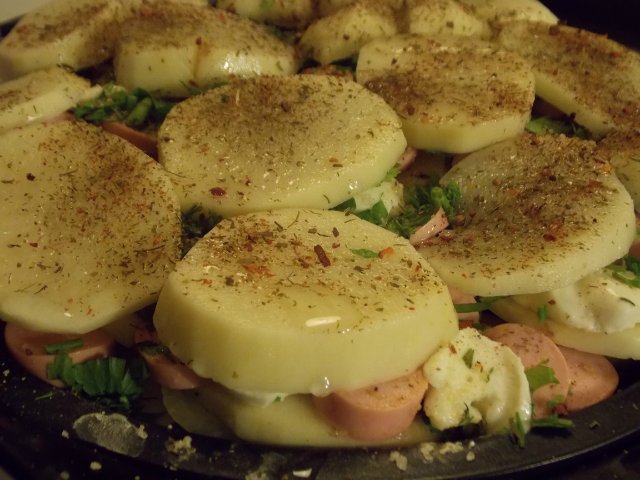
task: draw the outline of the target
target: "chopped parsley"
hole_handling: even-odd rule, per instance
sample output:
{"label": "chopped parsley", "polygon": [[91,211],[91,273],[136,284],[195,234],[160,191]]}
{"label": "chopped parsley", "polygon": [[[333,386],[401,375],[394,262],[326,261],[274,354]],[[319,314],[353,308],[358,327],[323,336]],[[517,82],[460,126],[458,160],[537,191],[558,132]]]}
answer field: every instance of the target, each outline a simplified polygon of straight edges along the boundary
{"label": "chopped parsley", "polygon": [[462,358],[465,364],[468,368],[472,368],[473,364],[474,353],[475,353],[473,349],[469,348],[464,354]]}
{"label": "chopped parsley", "polygon": [[112,83],[104,84],[102,93],[95,99],[82,102],[72,111],[76,118],[81,118],[91,123],[100,124],[106,121],[115,121],[122,122],[133,128],[142,128],[148,123],[158,123],[162,122],[174,104],[171,102],[154,97],[145,90],[139,88],[129,91]]}
{"label": "chopped parsley", "polygon": [[545,304],[537,308],[537,317],[540,322],[547,320],[548,316],[548,308],[547,304]]}
{"label": "chopped parsley", "polygon": [[62,352],[67,352],[71,350],[79,348],[83,346],[83,342],[81,338],[76,338],[57,343],[45,345],[44,348],[45,352],[49,354],[56,354]]}
{"label": "chopped parsley", "polygon": [[148,375],[147,368],[143,360],[139,358],[127,359],[115,357],[99,358],[93,359],[80,363],[74,364],[68,354],[63,352],[56,355],[53,362],[47,366],[47,377],[52,380],[60,380],[72,389],[73,393],[80,393],[96,399],[113,406],[129,410],[131,406],[131,402],[140,396],[143,390],[143,385]]}
{"label": "chopped parsley", "polygon": [[573,136],[586,139],[590,138],[588,131],[571,120],[560,120],[552,119],[546,116],[542,116],[529,121],[525,127],[528,132],[536,134],[563,134],[569,136]]}
{"label": "chopped parsley", "polygon": [[379,255],[378,252],[373,251],[368,249],[363,248],[361,249],[351,249],[351,252],[361,257],[366,258],[378,258]]}
{"label": "chopped parsley", "polygon": [[479,297],[477,303],[472,303],[456,304],[454,305],[456,313],[466,313],[481,312],[489,309],[493,303],[499,300],[506,298],[505,296],[489,296],[485,297]]}
{"label": "chopped parsley", "polygon": [[634,288],[640,288],[640,258],[630,255],[626,255],[618,262],[607,266],[607,269],[610,270],[613,278],[625,284]]}
{"label": "chopped parsley", "polygon": [[539,364],[529,368],[525,369],[525,374],[527,378],[531,393],[544,386],[550,384],[558,384],[559,382],[555,375],[554,371],[551,367],[547,366],[548,361],[545,360]]}

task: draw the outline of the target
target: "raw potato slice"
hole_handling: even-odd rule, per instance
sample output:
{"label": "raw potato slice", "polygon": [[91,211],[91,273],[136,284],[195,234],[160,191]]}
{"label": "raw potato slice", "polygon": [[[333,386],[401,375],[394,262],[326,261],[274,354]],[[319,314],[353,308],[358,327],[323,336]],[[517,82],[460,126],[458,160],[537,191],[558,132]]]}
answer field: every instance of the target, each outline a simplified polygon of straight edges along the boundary
{"label": "raw potato slice", "polygon": [[547,7],[537,0],[457,0],[458,2],[467,7],[480,19],[490,22],[495,22],[502,23],[519,20],[535,21],[544,22],[550,24],[556,24],[558,19]]}
{"label": "raw potato slice", "polygon": [[167,117],[159,132],[159,159],[172,175],[184,210],[198,203],[224,217],[254,211],[290,207],[331,208],[350,198],[354,194],[378,185],[403,152],[406,144],[397,116],[383,100],[352,81],[335,77],[319,75],[299,75],[279,77],[257,78],[227,85],[189,99],[176,106]]}
{"label": "raw potato slice", "polygon": [[456,182],[461,189],[464,224],[436,238],[418,249],[449,285],[474,295],[492,296],[543,292],[575,282],[597,269],[602,268],[626,254],[635,235],[635,216],[631,199],[607,162],[599,154],[595,142],[555,135],[537,136],[525,134],[471,154],[458,163],[441,179],[441,183]]}
{"label": "raw potato slice", "polygon": [[508,298],[493,303],[491,309],[496,315],[506,321],[524,324],[539,329],[552,338],[555,343],[562,346],[585,352],[623,359],[640,359],[640,325],[624,330],[612,333],[591,332],[573,328],[552,320],[541,321],[536,312],[517,304],[513,299]]}
{"label": "raw potato slice", "polygon": [[243,17],[249,18],[255,21],[274,24],[280,26],[292,28],[300,28],[306,26],[314,17],[314,2],[311,0],[273,0],[266,2],[263,0],[218,0],[216,6],[218,8],[234,12]]}
{"label": "raw potato slice", "polygon": [[566,114],[575,117],[575,121],[586,128],[598,138],[615,128],[634,127],[640,124],[640,54],[629,49],[604,36],[564,25],[550,25],[542,23],[513,22],[502,26],[498,40],[501,45],[520,54],[531,63],[535,75],[536,94]]}
{"label": "raw potato slice", "polygon": [[[201,376],[212,379],[233,390],[255,394],[284,393],[310,393],[325,395],[335,390],[351,390],[399,377],[415,370],[438,348],[452,338],[457,330],[457,319],[445,285],[406,240],[354,216],[335,211],[287,209],[235,217],[223,221],[191,249],[164,286],[153,319],[159,336],[174,354]],[[381,258],[370,258],[365,252],[382,252]]]}
{"label": "raw potato slice", "polygon": [[[198,389],[196,398],[185,395],[181,398],[193,406],[188,408],[197,413],[202,409],[208,410],[209,416],[201,416],[205,421],[212,416],[216,418],[240,438],[246,441],[274,445],[326,447],[354,447],[372,445],[386,446],[397,445],[415,445],[421,442],[434,440],[434,435],[426,424],[420,419],[415,420],[403,433],[387,440],[377,441],[361,441],[352,438],[334,428],[319,414],[314,406],[310,395],[292,395],[265,406],[242,397],[216,384],[212,383]],[[183,421],[182,426],[199,428],[195,425],[184,415],[176,420]],[[171,399],[175,404],[178,396],[173,394]]]}
{"label": "raw potato slice", "polygon": [[456,0],[409,0],[405,14],[408,21],[407,29],[409,33],[429,35],[440,34],[488,37],[491,32],[488,24],[475,17],[470,10]]}
{"label": "raw potato slice", "polygon": [[640,127],[629,129],[612,131],[600,142],[598,146],[606,155],[610,156],[610,161],[615,169],[616,174],[633,199],[636,211],[640,211]]}
{"label": "raw potato slice", "polygon": [[466,153],[514,136],[522,132],[529,118],[534,99],[534,84],[533,75],[527,63],[518,56],[490,44],[464,37],[404,35],[374,40],[360,50],[356,73],[357,81],[384,98],[400,115],[408,144],[415,148],[453,153]]}
{"label": "raw potato slice", "polygon": [[311,24],[305,31],[300,39],[299,46],[305,57],[309,57],[324,65],[340,60],[355,56],[363,45],[376,38],[392,36],[399,32],[392,8],[382,3],[358,2],[320,19]]}
{"label": "raw potato slice", "polygon": [[17,77],[32,71],[59,65],[64,65],[76,70],[97,64],[111,57],[118,33],[118,17],[121,7],[117,0],[53,0],[22,17],[17,24],[0,43],[0,78],[5,80]]}
{"label": "raw potato slice", "polygon": [[453,428],[467,423],[485,423],[487,433],[500,433],[510,430],[510,424],[517,414],[528,431],[532,411],[529,387],[522,362],[511,349],[491,340],[472,328],[465,328],[460,330],[450,344],[441,348],[426,362],[423,371],[430,385],[425,397],[424,410],[432,425],[439,429]]}
{"label": "raw potato slice", "polygon": [[316,0],[316,3],[319,16],[323,17],[334,13],[343,8],[356,3],[377,4],[383,4],[389,6],[395,10],[400,10],[404,5],[404,0]]}
{"label": "raw potato slice", "polygon": [[178,204],[170,182],[162,170],[153,160],[125,141],[87,124],[67,121],[13,129],[0,137],[0,214],[3,236],[0,259],[0,318],[34,330],[64,333],[86,333],[154,302],[180,251],[180,220]]}
{"label": "raw potato slice", "polygon": [[0,84],[0,134],[12,128],[49,119],[68,110],[80,101],[87,100],[100,94],[100,87],[92,88],[90,82],[60,67],[53,67],[48,69],[32,72],[21,77]]}
{"label": "raw potato slice", "polygon": [[294,73],[297,69],[297,59],[293,47],[284,43],[255,22],[219,9],[187,4],[153,4],[149,14],[134,17],[123,23],[114,63],[117,83],[129,89],[139,87],[161,95],[185,97],[192,93],[194,89],[206,88],[231,78],[261,75],[285,75]]}

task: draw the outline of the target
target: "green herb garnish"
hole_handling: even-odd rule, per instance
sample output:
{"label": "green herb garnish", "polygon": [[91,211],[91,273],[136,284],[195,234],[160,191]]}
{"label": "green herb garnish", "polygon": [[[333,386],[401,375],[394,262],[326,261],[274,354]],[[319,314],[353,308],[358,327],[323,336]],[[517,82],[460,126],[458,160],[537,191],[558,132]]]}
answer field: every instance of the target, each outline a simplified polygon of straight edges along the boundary
{"label": "green herb garnish", "polygon": [[554,414],[538,419],[531,419],[531,428],[560,428],[565,429],[574,427],[574,423],[569,419],[558,416],[558,414]]}
{"label": "green herb garnish", "polygon": [[127,360],[118,357],[96,358],[75,365],[67,353],[59,353],[47,367],[47,377],[52,380],[60,380],[72,389],[73,393],[81,393],[113,405],[120,406],[126,410],[130,408],[132,401],[139,397],[143,390],[143,385],[149,373],[143,360],[139,358]]}
{"label": "green herb garnish", "polygon": [[590,137],[587,130],[570,120],[558,120],[543,116],[530,120],[525,127],[530,133],[539,134],[563,134],[569,136],[573,136],[587,139]]}
{"label": "green herb garnish", "polygon": [[45,345],[44,348],[45,352],[49,354],[56,354],[62,352],[67,352],[74,349],[79,348],[83,346],[83,340],[80,338],[76,338],[52,344]]}
{"label": "green herb garnish", "polygon": [[547,320],[548,316],[548,306],[545,304],[537,308],[537,317],[539,321],[543,321]]}
{"label": "green herb garnish", "polygon": [[525,374],[527,378],[531,392],[535,391],[542,386],[550,384],[558,384],[559,382],[555,375],[554,370],[546,365],[549,362],[545,360],[538,365],[525,369]]}
{"label": "green herb garnish", "polygon": [[525,444],[526,431],[520,415],[517,411],[514,417],[510,423],[511,431],[519,447],[524,448]]}
{"label": "green herb garnish", "polygon": [[374,251],[367,249],[363,248],[361,249],[351,249],[351,252],[355,254],[364,258],[378,258],[378,253]]}
{"label": "green herb garnish", "polygon": [[468,368],[472,368],[474,355],[474,350],[470,348],[464,353],[464,354],[462,358],[465,364]]}
{"label": "green herb garnish", "polygon": [[489,309],[493,303],[499,300],[506,298],[505,296],[495,296],[491,297],[479,297],[477,302],[475,303],[456,304],[454,305],[456,313],[468,313],[481,312]]}

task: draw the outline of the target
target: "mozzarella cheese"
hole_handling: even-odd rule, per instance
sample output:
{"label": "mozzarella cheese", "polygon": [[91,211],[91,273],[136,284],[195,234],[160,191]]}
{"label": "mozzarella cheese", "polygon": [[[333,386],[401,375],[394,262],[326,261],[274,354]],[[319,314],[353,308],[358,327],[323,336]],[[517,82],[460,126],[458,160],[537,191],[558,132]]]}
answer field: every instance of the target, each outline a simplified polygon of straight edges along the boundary
{"label": "mozzarella cheese", "polygon": [[588,275],[573,284],[538,294],[524,295],[516,295],[510,298],[517,304],[533,312],[537,312],[538,308],[545,307],[549,319],[569,327],[591,332],[612,333],[632,328],[640,322],[640,290],[613,278],[613,271],[602,269]]}
{"label": "mozzarella cheese", "polygon": [[[268,393],[274,392],[327,394],[335,390],[351,390],[399,377],[415,370],[435,350],[454,336],[457,330],[457,318],[446,287],[406,240],[357,217],[336,211],[285,209],[234,217],[223,221],[191,249],[165,284],[157,304],[154,321],[159,336],[174,354],[201,376],[212,379],[237,392]],[[360,254],[361,248],[371,252],[386,251],[382,259]]]}
{"label": "mozzarella cheese", "polygon": [[550,319],[541,322],[536,312],[520,305],[510,298],[495,302],[490,309],[498,316],[508,322],[522,323],[541,330],[550,337],[556,344],[585,352],[597,354],[615,358],[640,360],[640,324],[627,329],[608,333],[578,329]]}
{"label": "mozzarella cheese", "polygon": [[512,421],[518,416],[527,431],[532,411],[529,387],[522,363],[512,350],[483,336],[474,328],[465,328],[460,331],[450,344],[442,347],[424,365],[423,372],[430,385],[424,400],[424,410],[434,427],[442,430],[470,423],[484,423],[487,433],[503,433],[510,430]]}
{"label": "mozzarella cheese", "polygon": [[180,223],[179,206],[168,177],[154,161],[129,143],[88,124],[72,122],[60,122],[49,124],[37,124],[12,130],[0,136],[0,215],[2,219],[0,254],[0,317],[4,320],[18,323],[29,329],[63,333],[86,333],[154,302],[180,251]]}
{"label": "mozzarella cheese", "polygon": [[406,144],[397,115],[383,100],[354,82],[340,78],[320,75],[298,75],[281,77],[256,78],[230,84],[189,99],[174,107],[160,128],[159,160],[171,174],[184,210],[197,203],[225,217],[254,211],[293,207],[331,208],[368,189],[378,185],[403,152]]}
{"label": "mozzarella cheese", "polygon": [[598,150],[594,142],[556,135],[534,136],[526,134],[473,153],[455,165],[440,181],[444,185],[453,180],[459,185],[462,195],[462,213],[465,217],[465,223],[421,246],[419,250],[448,284],[470,294],[487,296],[538,293],[558,288],[579,280],[588,274],[613,262],[627,253],[635,235],[635,217],[632,200]]}
{"label": "mozzarella cheese", "polygon": [[518,56],[490,44],[464,37],[411,35],[405,34],[387,38],[381,38],[370,42],[361,49],[358,59],[356,74],[357,81],[380,95],[392,106],[402,119],[404,132],[409,144],[414,148],[452,153],[470,152],[521,133],[529,119],[534,97],[533,74],[528,64]]}

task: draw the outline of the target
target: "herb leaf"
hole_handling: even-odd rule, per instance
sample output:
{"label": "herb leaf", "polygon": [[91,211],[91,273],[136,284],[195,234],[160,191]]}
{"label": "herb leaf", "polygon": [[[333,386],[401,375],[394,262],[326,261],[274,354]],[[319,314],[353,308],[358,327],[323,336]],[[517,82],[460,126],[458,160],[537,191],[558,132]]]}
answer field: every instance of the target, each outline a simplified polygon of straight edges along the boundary
{"label": "herb leaf", "polygon": [[475,303],[456,304],[454,305],[456,313],[468,313],[479,312],[483,311],[488,310],[493,303],[499,300],[506,298],[505,296],[494,296],[492,297],[479,297],[477,302]]}
{"label": "herb leaf", "polygon": [[149,374],[142,359],[137,358],[126,360],[118,357],[96,358],[75,365],[67,353],[59,353],[47,367],[47,377],[52,380],[60,380],[67,385],[76,393],[80,393],[122,406],[127,409],[130,407],[130,402],[141,395],[144,382]]}
{"label": "herb leaf", "polygon": [[469,348],[464,354],[462,358],[465,364],[468,368],[472,368],[473,363],[474,353],[475,353],[473,349]]}
{"label": "herb leaf", "polygon": [[367,249],[363,248],[361,249],[351,249],[351,252],[355,254],[364,258],[378,258],[378,253],[374,251]]}
{"label": "herb leaf", "polygon": [[559,429],[574,428],[574,423],[570,419],[559,417],[559,414],[553,414],[548,416],[541,418],[531,420],[531,428],[561,428]]}
{"label": "herb leaf", "polygon": [[559,382],[555,375],[554,370],[546,365],[549,362],[545,360],[538,365],[525,369],[525,374],[527,378],[531,392],[535,391],[542,386],[550,384],[558,384]]}
{"label": "herb leaf", "polygon": [[67,352],[74,349],[79,348],[83,346],[83,340],[80,338],[72,339],[56,343],[45,345],[44,348],[45,352],[49,354],[56,354],[63,351]]}
{"label": "herb leaf", "polygon": [[558,120],[543,116],[530,120],[527,124],[525,128],[528,132],[536,134],[563,134],[569,136],[573,136],[587,139],[589,138],[589,134],[587,130],[570,120]]}

